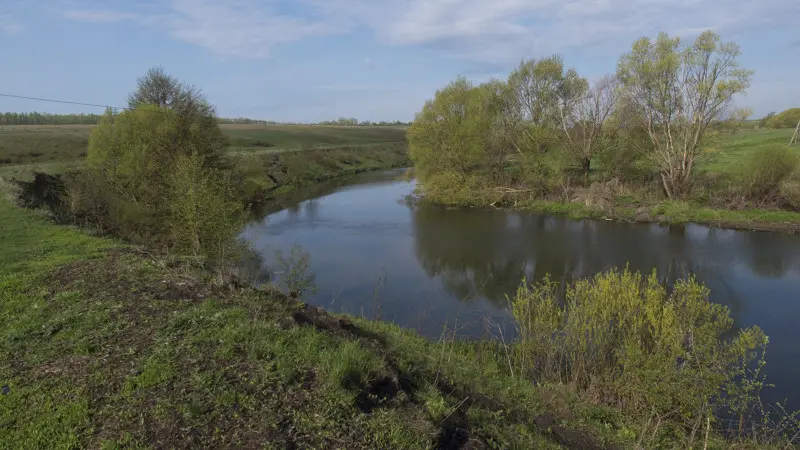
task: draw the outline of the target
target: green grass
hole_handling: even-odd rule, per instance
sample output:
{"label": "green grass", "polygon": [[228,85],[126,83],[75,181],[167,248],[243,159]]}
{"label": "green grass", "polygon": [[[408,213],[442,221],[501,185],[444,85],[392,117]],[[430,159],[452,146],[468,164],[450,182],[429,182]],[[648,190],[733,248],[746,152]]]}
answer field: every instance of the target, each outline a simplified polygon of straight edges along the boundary
{"label": "green grass", "polygon": [[520,208],[533,212],[544,214],[564,215],[574,218],[607,219],[667,223],[697,223],[726,228],[753,230],[778,231],[796,233],[800,232],[800,213],[791,211],[754,209],[744,210],[733,210],[712,208],[691,202],[679,201],[644,202],[628,197],[620,197],[612,210],[603,210],[589,207],[582,203],[576,202],[567,203],[538,200],[520,203]]}
{"label": "green grass", "polygon": [[432,342],[390,324],[339,317],[297,303],[276,292],[236,287],[192,266],[158,259],[111,240],[90,236],[80,230],[51,224],[41,214],[18,208],[0,199],[0,227],[4,245],[0,247],[0,413],[0,440],[3,448],[81,448],[228,447],[251,448],[427,448],[467,442],[476,447],[527,448],[587,447],[612,442],[632,444],[634,438],[623,420],[596,419],[594,409],[544,396],[541,388],[506,375],[494,344]]}
{"label": "green grass", "polygon": [[735,169],[735,165],[746,158],[751,153],[762,147],[776,144],[787,145],[793,133],[794,129],[781,129],[777,130],[767,129],[760,129],[756,130],[740,130],[736,134],[725,136],[718,148],[712,148],[708,157],[698,165],[698,169],[707,171],[712,173],[729,172]]}
{"label": "green grass", "polygon": [[405,130],[397,127],[339,127],[300,125],[222,125],[222,129],[229,138],[231,147],[241,152],[266,149],[281,150],[300,150],[321,147],[354,146],[382,143],[405,142]]}

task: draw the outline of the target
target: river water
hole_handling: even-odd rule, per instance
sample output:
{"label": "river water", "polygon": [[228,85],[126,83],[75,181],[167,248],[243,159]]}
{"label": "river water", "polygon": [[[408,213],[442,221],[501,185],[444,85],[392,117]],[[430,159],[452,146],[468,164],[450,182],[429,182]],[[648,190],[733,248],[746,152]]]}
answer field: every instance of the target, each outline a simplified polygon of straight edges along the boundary
{"label": "river water", "polygon": [[654,268],[666,279],[693,274],[711,289],[711,300],[729,306],[737,327],[760,326],[769,336],[767,380],[777,386],[764,392],[766,401],[788,399],[790,408],[800,408],[800,236],[775,233],[726,230],[697,225],[638,224],[592,220],[582,220],[490,209],[449,209],[427,205],[412,206],[403,198],[414,189],[413,183],[404,180],[402,170],[359,175],[347,180],[318,185],[285,202],[289,207],[250,224],[244,234],[270,267],[276,249],[286,252],[296,243],[309,253],[318,291],[304,299],[334,311],[391,321],[437,339],[446,325],[466,337],[496,337],[513,339],[514,325],[508,313],[506,295],[513,295],[523,277],[535,281],[547,274],[557,280],[584,277],[629,263],[631,269],[648,272]]}

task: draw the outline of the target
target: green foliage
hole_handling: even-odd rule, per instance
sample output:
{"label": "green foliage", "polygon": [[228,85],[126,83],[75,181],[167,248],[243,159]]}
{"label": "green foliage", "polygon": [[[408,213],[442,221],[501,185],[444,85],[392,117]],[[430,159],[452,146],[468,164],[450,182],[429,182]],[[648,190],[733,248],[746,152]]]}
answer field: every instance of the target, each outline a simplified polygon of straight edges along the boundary
{"label": "green foliage", "polygon": [[498,99],[496,93],[492,93],[489,88],[476,87],[464,78],[460,78],[437,92],[434,99],[427,102],[408,131],[408,138],[410,145],[410,155],[415,164],[417,176],[424,183],[429,175],[439,172],[452,172],[460,176],[466,176],[470,172],[483,170],[489,156],[489,141],[493,124],[498,110],[494,108]]}
{"label": "green foliage", "polygon": [[232,255],[236,248],[233,237],[243,224],[243,212],[241,204],[235,200],[232,184],[226,173],[203,167],[201,158],[196,155],[179,157],[167,179],[169,199],[166,205],[168,209],[166,220],[169,230],[171,243],[176,251],[195,255],[209,255],[221,261]]}
{"label": "green foliage", "polygon": [[779,194],[783,185],[796,171],[800,162],[796,153],[789,146],[777,144],[762,147],[750,154],[734,171],[734,177],[735,188],[742,196],[748,200],[759,203],[767,202],[776,198]]}
{"label": "green foliage", "polygon": [[800,122],[800,108],[790,108],[776,115],[773,113],[773,117],[765,117],[764,120],[766,120],[765,127],[776,129],[787,128],[793,128],[797,126],[798,122]]}
{"label": "green foliage", "polygon": [[776,112],[770,112],[760,119],[759,118],[758,124],[759,128],[764,128],[768,127],[768,125],[771,119],[772,119],[776,116]]}
{"label": "green foliage", "polygon": [[766,346],[767,338],[757,327],[743,329],[731,336],[733,321],[727,308],[709,301],[707,288],[692,279],[678,281],[670,291],[660,284],[654,272],[648,277],[625,270],[598,274],[593,279],[576,281],[567,286],[563,304],[559,285],[547,279],[533,286],[522,283],[512,303],[512,311],[519,328],[519,339],[513,346],[514,362],[519,372],[535,378],[574,385],[588,398],[596,402],[618,406],[636,415],[674,421],[689,431],[726,401],[722,397],[723,390],[747,381],[740,376],[739,368],[750,364]]}
{"label": "green foliage", "polygon": [[565,71],[561,58],[553,57],[544,60],[523,62],[510,76],[508,82],[495,80],[476,86],[464,78],[460,78],[438,92],[417,115],[408,132],[411,157],[415,165],[415,173],[427,197],[436,202],[462,204],[484,204],[519,198],[520,194],[534,195],[548,192],[564,183],[563,166],[558,150],[558,132],[555,128],[576,104],[586,90],[586,82],[572,69]]}
{"label": "green foliage", "polygon": [[615,178],[625,182],[642,180],[647,178],[652,171],[647,159],[641,150],[636,137],[629,134],[616,131],[608,131],[601,136],[599,145],[602,149],[594,155],[597,165],[598,172],[602,180],[608,180]]}
{"label": "green foliage", "polygon": [[523,60],[517,68],[509,75],[508,84],[513,94],[515,113],[526,123],[536,126],[553,127],[560,128],[565,117],[569,117],[581,99],[588,90],[588,82],[573,69],[565,69],[563,59],[557,55],[539,60]]}
{"label": "green foliage", "polygon": [[101,229],[153,247],[217,259],[228,257],[243,217],[242,208],[236,200],[229,177],[224,171],[224,139],[214,117],[190,108],[177,111],[146,105],[117,115],[107,114],[102,123],[94,129],[90,138],[86,171],[72,175],[69,184],[69,202],[75,217]]}
{"label": "green foliage", "polygon": [[632,106],[630,112],[645,130],[651,142],[647,153],[659,170],[666,195],[670,198],[684,198],[689,195],[694,179],[694,167],[701,155],[709,126],[723,121],[734,96],[749,88],[752,72],[739,67],[740,49],[735,43],[723,43],[717,34],[707,30],[693,42],[683,46],[679,38],[672,38],[662,32],[655,41],[645,37],[634,42],[631,52],[622,56],[618,64],[617,74],[623,86],[627,103]]}

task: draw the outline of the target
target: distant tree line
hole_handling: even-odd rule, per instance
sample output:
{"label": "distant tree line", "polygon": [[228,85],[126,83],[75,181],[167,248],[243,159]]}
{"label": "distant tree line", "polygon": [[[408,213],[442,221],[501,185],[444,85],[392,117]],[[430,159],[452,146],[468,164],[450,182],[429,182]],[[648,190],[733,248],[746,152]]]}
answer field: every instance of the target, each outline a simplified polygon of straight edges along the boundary
{"label": "distant tree line", "polygon": [[35,112],[25,113],[5,112],[7,113],[0,113],[0,125],[90,125],[99,124],[103,116],[102,114],[56,114]]}
{"label": "distant tree line", "polygon": [[360,121],[354,118],[345,118],[343,117],[336,120],[318,122],[319,125],[336,126],[406,126],[411,126],[410,122],[393,121],[393,122],[382,121],[378,122],[370,121]]}
{"label": "distant tree line", "polygon": [[[76,113],[66,114],[58,114],[34,112],[26,113],[7,112],[0,114],[0,125],[95,125],[100,123],[105,114],[80,114]],[[361,121],[354,119],[343,118],[333,121],[323,121],[318,123],[319,125],[352,126],[409,126],[410,122],[395,121],[391,122],[383,121],[378,122],[368,121]],[[299,122],[282,122],[271,120],[262,120],[243,117],[227,118],[219,117],[218,124],[253,124],[258,125],[303,124]]]}
{"label": "distant tree line", "polygon": [[780,113],[770,112],[758,122],[759,127],[764,128],[778,129],[787,128],[794,128],[800,120],[800,108],[790,108]]}

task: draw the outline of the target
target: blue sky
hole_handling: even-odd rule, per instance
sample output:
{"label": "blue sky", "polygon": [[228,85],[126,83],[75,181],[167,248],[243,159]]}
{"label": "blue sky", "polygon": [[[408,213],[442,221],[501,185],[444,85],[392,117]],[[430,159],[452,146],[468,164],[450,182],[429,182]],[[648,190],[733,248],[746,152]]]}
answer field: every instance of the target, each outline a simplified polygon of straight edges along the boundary
{"label": "blue sky", "polygon": [[[0,9],[0,93],[123,106],[138,76],[154,65],[162,65],[168,72],[203,89],[222,116],[242,116],[283,121],[320,121],[345,116],[368,120],[409,120],[435,91],[460,74],[480,82],[492,76],[504,77],[522,57],[542,57],[556,52],[589,79],[613,72],[619,55],[627,51],[635,38],[643,35],[654,36],[661,31],[690,38],[706,28],[741,44],[743,65],[756,71],[752,88],[737,104],[754,108],[756,116],[800,105],[800,84],[796,83],[800,65],[800,0],[497,0],[61,0],[3,0]],[[0,111],[99,112],[97,109],[0,98]]]}

